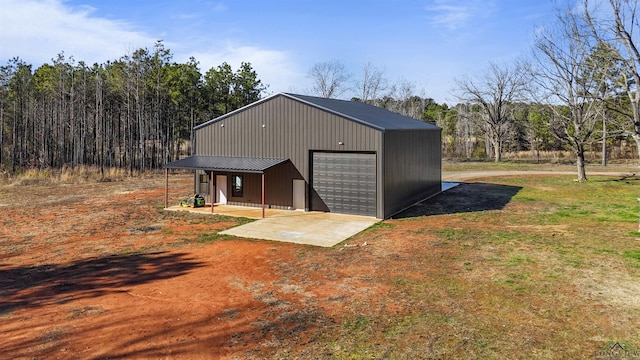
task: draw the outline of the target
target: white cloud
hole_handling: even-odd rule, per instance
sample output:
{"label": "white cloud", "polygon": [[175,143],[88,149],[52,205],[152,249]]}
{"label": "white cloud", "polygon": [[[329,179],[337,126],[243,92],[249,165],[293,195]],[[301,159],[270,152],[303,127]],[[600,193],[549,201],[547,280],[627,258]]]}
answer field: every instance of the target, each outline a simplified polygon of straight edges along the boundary
{"label": "white cloud", "polygon": [[443,27],[453,30],[463,27],[472,19],[481,16],[485,16],[487,12],[493,8],[492,2],[477,0],[468,0],[464,1],[456,0],[434,0],[434,5],[426,7],[427,11],[432,14],[430,17],[431,23],[436,26]]}
{"label": "white cloud", "polygon": [[60,0],[0,0],[0,47],[0,60],[5,61],[16,56],[36,66],[40,63],[47,62],[61,52],[90,64],[96,62],[101,63],[119,58],[134,49],[153,46],[155,39],[134,29],[132,25],[121,21],[103,19],[92,17],[93,9],[89,7],[72,8],[67,6]]}
{"label": "white cloud", "polygon": [[[55,58],[63,51],[67,59],[72,55],[76,61],[83,61],[90,65],[117,59],[140,48],[152,48],[158,38],[154,37],[136,29],[135,25],[127,22],[96,17],[94,8],[88,7],[68,7],[63,0],[0,0],[0,66],[13,57],[19,57],[26,62],[37,67]],[[185,62],[192,56],[199,62],[202,73],[227,61],[236,71],[243,61],[250,63],[264,84],[269,85],[268,93],[290,91],[304,86],[305,76],[287,52],[252,46],[239,45],[223,40],[209,37],[203,38],[201,34],[194,34],[190,39],[181,38],[177,40],[170,37],[165,39],[165,46],[173,52],[174,61]],[[222,3],[210,3],[214,11],[223,11],[227,8]],[[184,14],[177,14],[173,17],[184,17]]]}

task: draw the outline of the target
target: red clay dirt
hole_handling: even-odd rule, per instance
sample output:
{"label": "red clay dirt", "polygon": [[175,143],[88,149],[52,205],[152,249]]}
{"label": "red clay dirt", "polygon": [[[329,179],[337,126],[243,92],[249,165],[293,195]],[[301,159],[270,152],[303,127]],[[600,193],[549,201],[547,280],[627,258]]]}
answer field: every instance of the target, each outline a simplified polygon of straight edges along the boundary
{"label": "red clay dirt", "polygon": [[[132,358],[179,358],[191,359],[228,358],[269,346],[270,337],[280,334],[295,334],[303,344],[306,330],[316,322],[326,321],[339,310],[345,300],[366,292],[356,292],[357,280],[337,275],[324,265],[308,273],[303,281],[292,281],[282,275],[300,276],[287,266],[296,262],[297,255],[307,247],[284,243],[230,239],[206,242],[206,237],[238,223],[236,219],[204,215],[172,214],[161,210],[164,196],[163,178],[147,178],[123,181],[66,185],[28,184],[0,186],[0,250],[0,325],[2,357],[15,359]],[[171,203],[189,193],[192,177],[183,175],[171,177]],[[332,277],[332,282],[325,282],[327,276]]]}
{"label": "red clay dirt", "polygon": [[[18,184],[0,186],[0,359],[249,359],[280,358],[299,359],[338,358],[394,358],[408,358],[576,358],[590,356],[616,335],[633,340],[637,315],[636,305],[625,307],[602,300],[597,293],[564,280],[546,282],[544,264],[555,278],[553,259],[528,263],[520,269],[532,279],[526,285],[535,290],[525,293],[506,284],[504,265],[494,259],[513,255],[505,249],[484,245],[481,239],[457,244],[433,232],[459,229],[480,232],[502,226],[501,222],[469,222],[463,213],[503,208],[513,211],[526,211],[508,200],[513,192],[501,185],[481,184],[449,194],[451,203],[418,205],[406,214],[407,218],[387,220],[329,250],[287,243],[239,239],[216,234],[220,231],[248,220],[225,217],[164,211],[164,177],[160,176],[119,181],[54,184],[28,179]],[[190,194],[193,182],[191,174],[170,176],[170,204]],[[565,230],[553,227],[543,229],[525,228],[552,237]],[[480,194],[498,192],[485,205]],[[535,281],[544,280],[549,287],[539,292]],[[529,253],[529,258],[548,255],[543,251]],[[454,213],[447,207],[456,205],[461,213]],[[625,318],[609,315],[621,310]],[[504,215],[500,210],[492,212],[496,218]]]}

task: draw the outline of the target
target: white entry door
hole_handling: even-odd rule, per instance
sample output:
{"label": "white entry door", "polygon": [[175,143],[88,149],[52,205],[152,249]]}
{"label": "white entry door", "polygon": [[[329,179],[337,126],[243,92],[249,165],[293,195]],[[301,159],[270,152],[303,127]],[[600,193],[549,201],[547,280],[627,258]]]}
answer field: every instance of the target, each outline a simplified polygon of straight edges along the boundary
{"label": "white entry door", "polygon": [[216,203],[222,204],[226,204],[227,202],[227,176],[225,175],[216,175]]}
{"label": "white entry door", "polygon": [[305,209],[306,197],[305,195],[306,191],[305,180],[293,179],[293,205],[294,209]]}

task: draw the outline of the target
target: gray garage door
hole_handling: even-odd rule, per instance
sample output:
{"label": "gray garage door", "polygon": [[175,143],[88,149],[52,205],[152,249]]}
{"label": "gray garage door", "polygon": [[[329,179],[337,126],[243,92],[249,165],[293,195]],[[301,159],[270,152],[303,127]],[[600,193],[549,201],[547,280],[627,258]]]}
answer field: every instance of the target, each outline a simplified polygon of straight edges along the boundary
{"label": "gray garage door", "polygon": [[[376,155],[363,153],[344,153],[314,152],[312,158],[312,187],[326,207],[332,212],[372,216],[376,216]],[[314,205],[312,200],[312,210],[322,210],[323,206],[319,204]]]}

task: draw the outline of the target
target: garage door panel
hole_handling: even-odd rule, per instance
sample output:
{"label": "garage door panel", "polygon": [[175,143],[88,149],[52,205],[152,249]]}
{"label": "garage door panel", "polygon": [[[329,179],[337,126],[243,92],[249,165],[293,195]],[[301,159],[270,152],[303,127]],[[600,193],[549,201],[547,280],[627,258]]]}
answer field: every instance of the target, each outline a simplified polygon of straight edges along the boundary
{"label": "garage door panel", "polygon": [[[335,153],[313,152],[312,186],[326,206],[333,212],[376,216],[376,155],[363,153]],[[318,204],[317,208],[323,207]]]}

